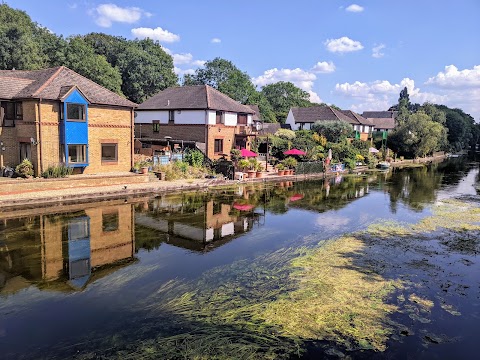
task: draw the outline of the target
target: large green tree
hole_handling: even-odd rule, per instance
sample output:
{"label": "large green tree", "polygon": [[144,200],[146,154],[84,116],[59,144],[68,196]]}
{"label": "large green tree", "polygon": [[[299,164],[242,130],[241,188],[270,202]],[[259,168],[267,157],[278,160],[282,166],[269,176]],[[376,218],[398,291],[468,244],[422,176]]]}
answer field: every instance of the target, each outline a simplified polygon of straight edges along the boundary
{"label": "large green tree", "polygon": [[65,61],[65,65],[69,68],[97,83],[118,94],[122,94],[121,88],[122,82],[121,76],[119,71],[108,63],[105,56],[96,54],[93,48],[84,41],[82,37],[73,37],[69,39],[68,46],[66,50]]}
{"label": "large green tree", "polygon": [[284,123],[291,107],[305,107],[314,105],[309,100],[310,96],[309,93],[299,88],[292,83],[280,81],[276,83],[266,85],[263,87],[261,92],[272,106],[277,122]]}
{"label": "large green tree", "polygon": [[42,48],[42,41],[38,41],[48,30],[42,28],[37,24],[33,22],[26,12],[10,8],[7,4],[1,3],[0,6],[0,69],[8,69],[31,70],[40,69],[48,65],[48,58],[45,54]]}
{"label": "large green tree", "polygon": [[352,135],[353,130],[351,125],[345,121],[333,120],[327,121],[316,121],[312,126],[312,130],[323,136],[330,142],[340,142]]}

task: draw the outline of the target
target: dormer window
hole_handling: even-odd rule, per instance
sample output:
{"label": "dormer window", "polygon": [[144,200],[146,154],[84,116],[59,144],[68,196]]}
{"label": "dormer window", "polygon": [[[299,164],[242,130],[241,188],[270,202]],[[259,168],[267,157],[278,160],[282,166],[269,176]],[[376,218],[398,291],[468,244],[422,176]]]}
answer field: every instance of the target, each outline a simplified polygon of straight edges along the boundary
{"label": "dormer window", "polygon": [[67,103],[67,104],[67,120],[72,121],[85,121],[86,119],[85,113],[86,115],[85,104]]}

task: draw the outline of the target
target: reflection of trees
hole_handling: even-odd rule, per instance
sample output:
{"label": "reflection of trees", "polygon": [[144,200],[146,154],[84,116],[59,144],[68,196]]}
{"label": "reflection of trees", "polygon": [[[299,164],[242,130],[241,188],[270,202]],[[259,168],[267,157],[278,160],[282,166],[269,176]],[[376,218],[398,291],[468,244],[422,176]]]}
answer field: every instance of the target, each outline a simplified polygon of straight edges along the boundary
{"label": "reflection of trees", "polygon": [[395,171],[388,184],[385,185],[385,189],[390,193],[390,207],[392,212],[396,212],[398,202],[400,201],[415,211],[422,211],[426,205],[435,201],[436,196],[436,192],[443,184],[455,185],[464,177],[467,170],[467,163],[466,159],[459,158],[424,167],[403,169],[399,171]]}

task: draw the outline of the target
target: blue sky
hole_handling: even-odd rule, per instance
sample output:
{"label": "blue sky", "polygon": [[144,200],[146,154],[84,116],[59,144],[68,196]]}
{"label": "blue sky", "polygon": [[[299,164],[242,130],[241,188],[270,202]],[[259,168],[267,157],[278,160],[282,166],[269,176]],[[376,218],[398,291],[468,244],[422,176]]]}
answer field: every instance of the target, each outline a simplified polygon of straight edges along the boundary
{"label": "blue sky", "polygon": [[7,0],[9,6],[26,11],[33,20],[55,32],[65,36],[98,32],[122,36],[129,39],[147,37],[155,38],[174,56],[176,70],[179,75],[191,72],[205,61],[220,57],[230,60],[243,71],[247,72],[258,87],[281,80],[292,82],[310,93],[312,100],[324,102],[360,112],[367,110],[385,110],[397,101],[400,90],[407,85],[412,101],[421,103],[428,101],[461,108],[480,122],[480,0],[402,0],[298,0],[294,1],[272,0],[185,0],[173,1],[149,0],[137,1],[119,0],[103,1],[51,0],[47,1]]}

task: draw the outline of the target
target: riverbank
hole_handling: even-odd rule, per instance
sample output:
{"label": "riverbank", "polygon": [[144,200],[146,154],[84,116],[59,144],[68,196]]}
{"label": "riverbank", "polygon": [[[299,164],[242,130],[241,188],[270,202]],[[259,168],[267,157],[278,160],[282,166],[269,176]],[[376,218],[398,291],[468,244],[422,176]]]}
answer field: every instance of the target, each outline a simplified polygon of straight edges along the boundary
{"label": "riverbank", "polygon": [[[239,183],[239,180],[225,180],[220,178],[210,179],[195,179],[168,181],[151,181],[147,175],[135,175],[130,173],[118,174],[108,175],[80,175],[62,179],[47,180],[41,179],[16,179],[0,178],[0,213],[19,208],[58,205],[83,202],[107,200],[115,198],[129,198],[154,194],[161,194],[169,192],[202,190],[215,186],[231,186]],[[240,182],[268,182],[299,181],[338,175],[334,173],[297,174],[286,176],[279,176],[275,173],[271,173],[261,178],[246,179]],[[446,155],[410,160],[396,161],[391,163],[391,167],[399,167],[445,160]],[[368,170],[366,167],[359,167],[354,172],[362,172]]]}

